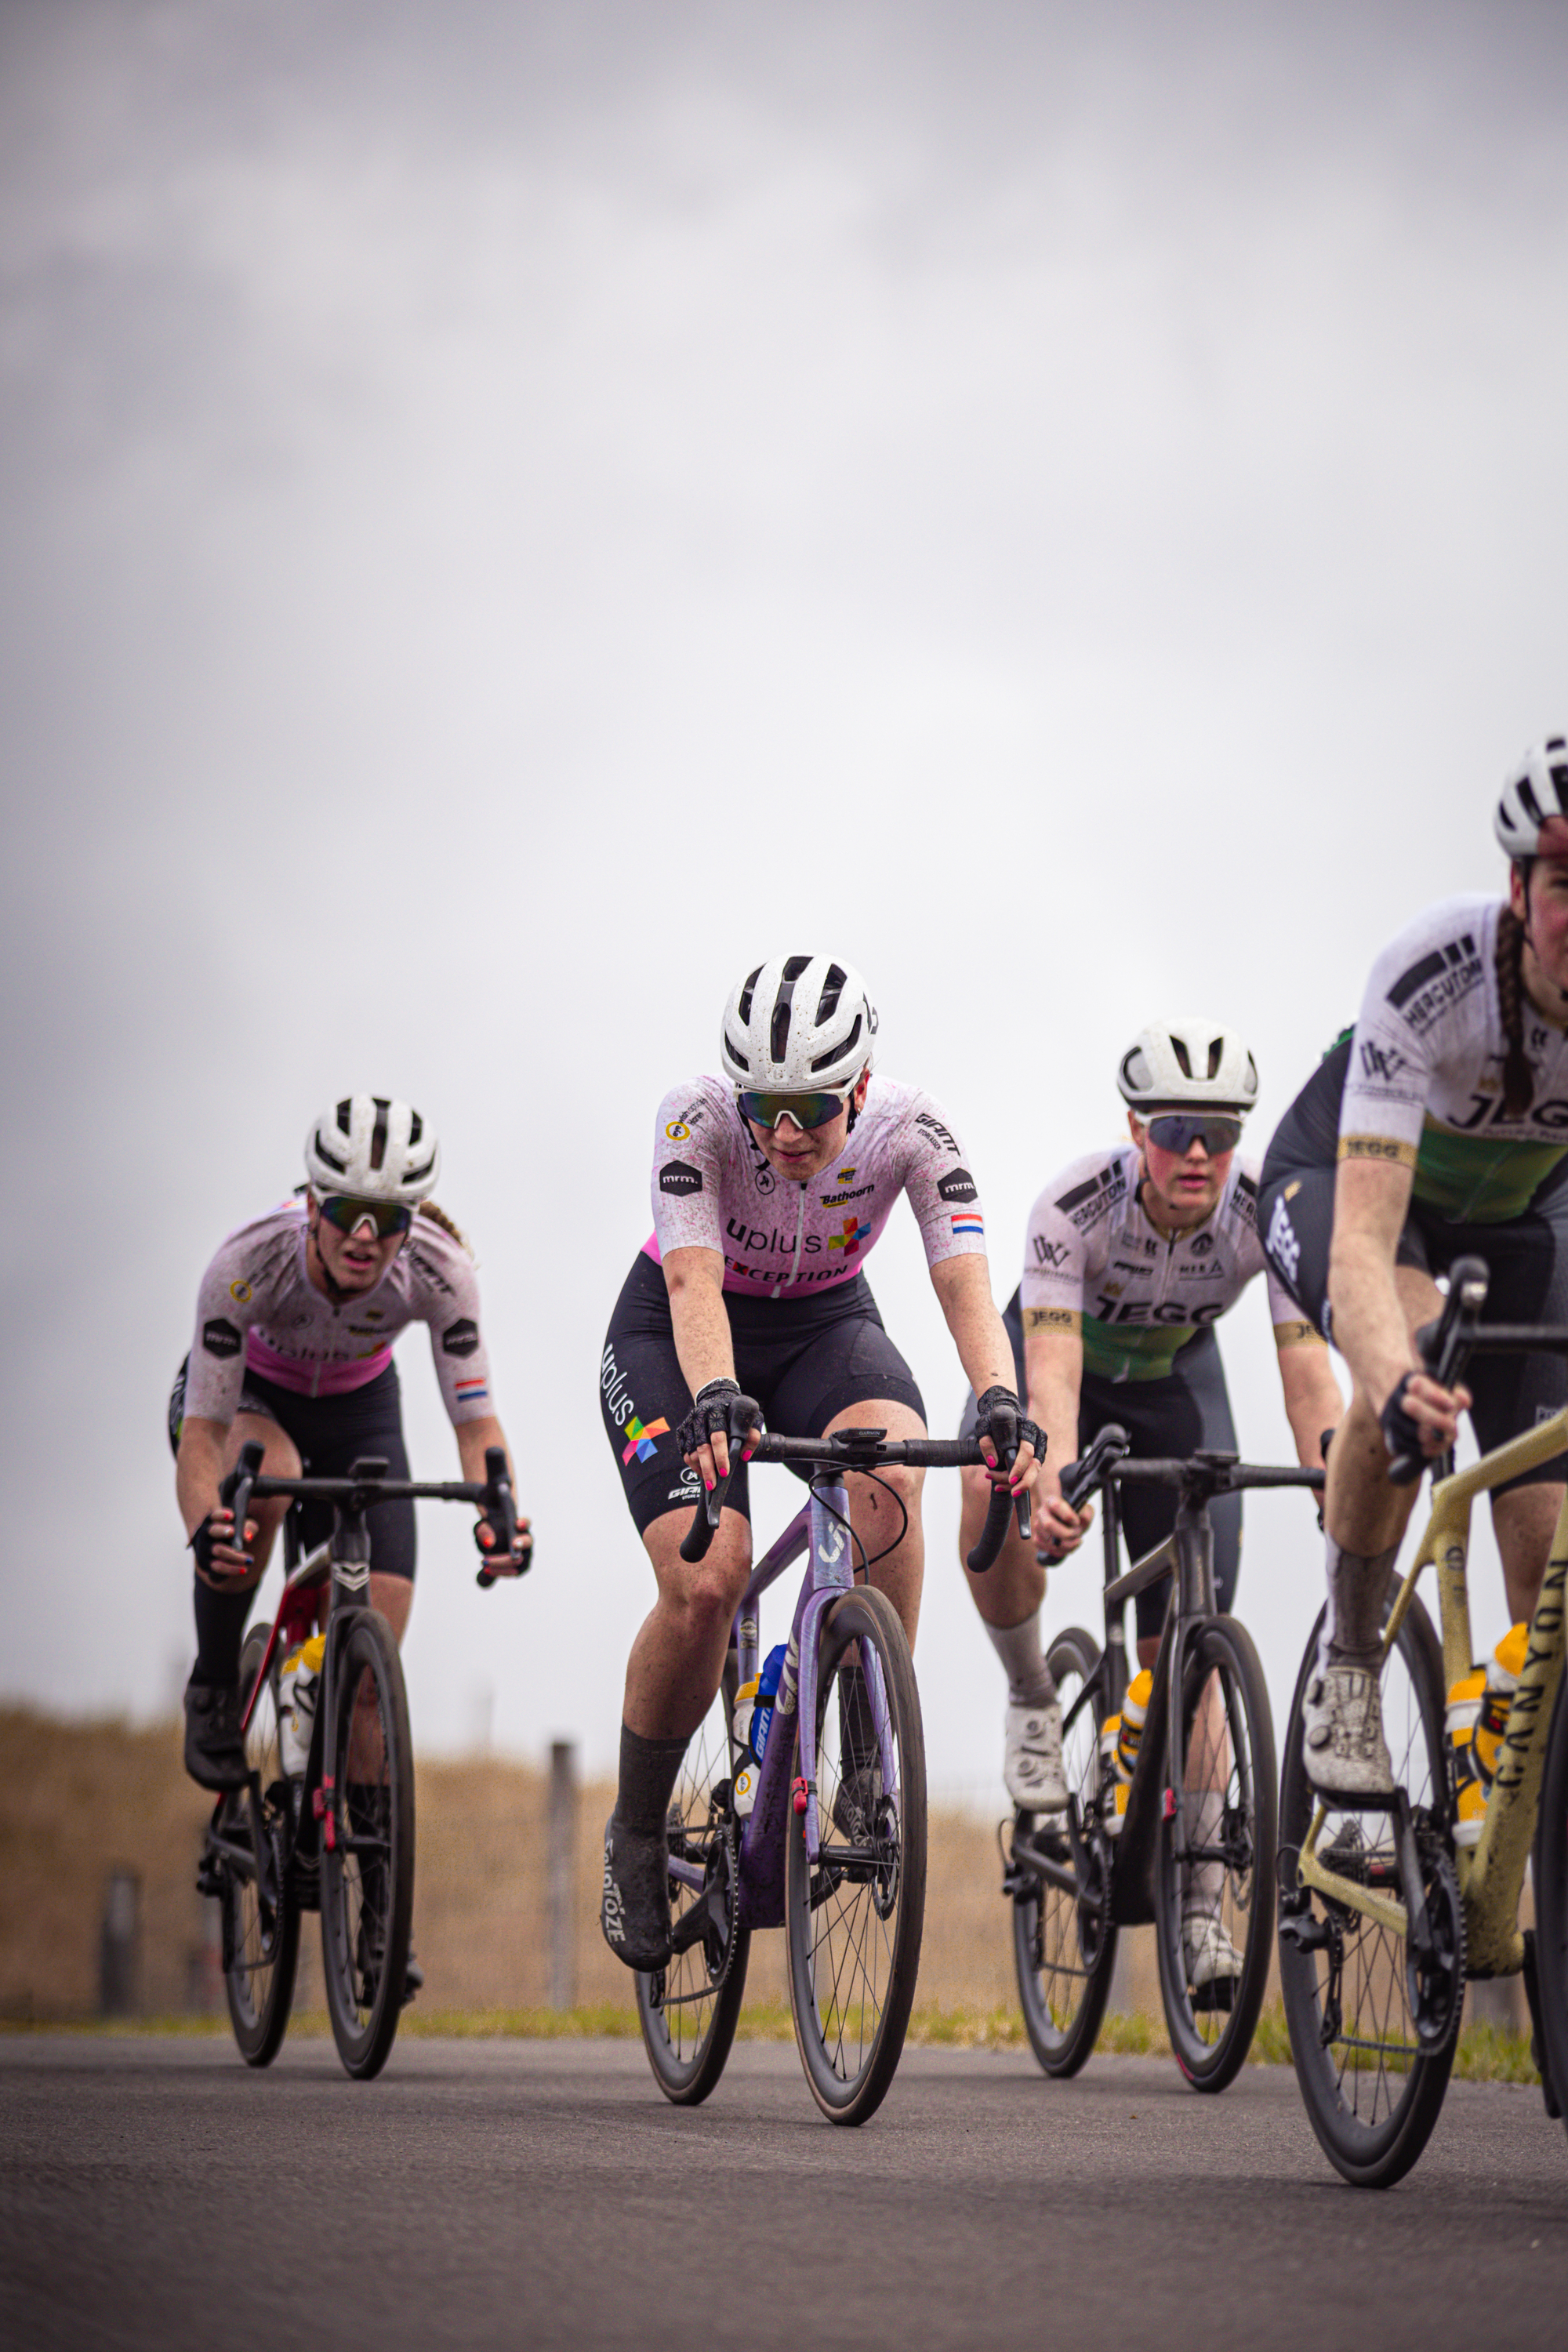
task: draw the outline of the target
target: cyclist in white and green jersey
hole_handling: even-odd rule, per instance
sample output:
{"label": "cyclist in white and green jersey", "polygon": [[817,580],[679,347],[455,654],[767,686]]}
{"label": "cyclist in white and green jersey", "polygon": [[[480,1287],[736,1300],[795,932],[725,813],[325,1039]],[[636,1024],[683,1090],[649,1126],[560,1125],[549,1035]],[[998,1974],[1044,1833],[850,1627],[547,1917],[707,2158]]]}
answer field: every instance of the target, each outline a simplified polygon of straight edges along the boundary
{"label": "cyclist in white and green jersey", "polygon": [[[1060,1497],[1059,1472],[1110,1422],[1127,1428],[1135,1457],[1184,1457],[1201,1448],[1235,1449],[1236,1438],[1214,1326],[1266,1265],[1258,1228],[1258,1166],[1237,1150],[1258,1085],[1253,1057],[1236,1034],[1210,1022],[1184,1021],[1146,1028],[1121,1058],[1117,1083],[1127,1106],[1131,1141],[1071,1162],[1042,1192],[1030,1214],[1022,1281],[1003,1318],[1015,1349],[1019,1392],[1047,1435],[1047,1457],[1035,1489],[1036,1540],[1060,1558],[1079,1547],[1092,1513],[1074,1513]],[[1009,1677],[1003,1775],[1015,1803],[1041,1811],[1065,1804],[1059,1705],[1042,1652],[1038,1618],[1047,1573],[1014,1530],[990,1573],[969,1580],[976,1606]],[[1302,1464],[1321,1462],[1321,1433],[1337,1423],[1342,1405],[1323,1343],[1272,1275],[1267,1284],[1288,1413]],[[1130,1486],[1120,1500],[1130,1554],[1139,1558],[1172,1529],[1177,1500],[1172,1489]],[[1212,1507],[1217,1604],[1230,1608],[1240,1559],[1240,1494],[1216,1498]],[[1138,1596],[1139,1664],[1154,1663],[1170,1580]],[[976,1538],[986,1509],[984,1479],[966,1473],[961,1558]],[[1201,1982],[1227,1967],[1219,1948],[1189,1955]]]}
{"label": "cyclist in white and green jersey", "polygon": [[[1380,1629],[1390,1570],[1417,1489],[1388,1480],[1392,1457],[1442,1453],[1468,1409],[1483,1450],[1505,1441],[1568,1401],[1568,1365],[1542,1355],[1478,1360],[1470,1388],[1446,1390],[1422,1371],[1413,1335],[1440,1309],[1435,1278],[1464,1254],[1480,1255],[1490,1269],[1489,1312],[1502,1321],[1568,1320],[1568,739],[1557,736],[1531,750],[1508,777],[1493,825],[1510,863],[1508,897],[1451,898],[1417,918],[1375,961],[1354,1029],[1340,1040],[1287,1114],[1266,1156],[1262,1221],[1269,1263],[1309,1318],[1343,1352],[1355,1381],[1352,1402],[1330,1461],[1325,1504],[1329,1604],[1323,1654],[1305,1700],[1305,1759],[1310,1778],[1326,1795],[1374,1796],[1393,1786],[1378,1699]],[[1493,1494],[1494,1521],[1513,1621],[1531,1615],[1564,1486],[1561,1457]]]}

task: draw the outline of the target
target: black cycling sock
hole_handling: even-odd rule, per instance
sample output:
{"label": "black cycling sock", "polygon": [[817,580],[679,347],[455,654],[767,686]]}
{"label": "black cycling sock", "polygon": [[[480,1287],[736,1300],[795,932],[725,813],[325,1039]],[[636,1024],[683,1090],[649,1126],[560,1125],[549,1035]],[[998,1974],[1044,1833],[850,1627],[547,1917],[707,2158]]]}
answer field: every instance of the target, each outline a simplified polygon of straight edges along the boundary
{"label": "black cycling sock", "polygon": [[844,1665],[838,1676],[838,1696],[843,1777],[875,1762],[879,1752],[868,1685],[862,1666],[857,1663]]}
{"label": "black cycling sock", "polygon": [[195,1580],[195,1615],[198,1651],[191,1679],[198,1684],[231,1687],[237,1684],[240,1653],[246,1623],[254,1596],[255,1587],[236,1592],[218,1592],[196,1577]]}
{"label": "black cycling sock", "polygon": [[665,1832],[669,1802],[689,1742],[687,1738],[649,1740],[637,1734],[623,1723],[621,1731],[619,1780],[616,1814],[626,1829],[646,1834]]}

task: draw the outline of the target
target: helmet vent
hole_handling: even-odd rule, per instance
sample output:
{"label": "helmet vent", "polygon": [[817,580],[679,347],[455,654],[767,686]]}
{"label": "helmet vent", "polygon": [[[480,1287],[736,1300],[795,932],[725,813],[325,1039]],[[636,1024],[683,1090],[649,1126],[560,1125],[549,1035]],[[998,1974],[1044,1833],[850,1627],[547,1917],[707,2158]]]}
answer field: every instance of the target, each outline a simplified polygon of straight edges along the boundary
{"label": "helmet vent", "polygon": [[792,956],[785,961],[782,975],[783,982],[792,985],[798,982],[807,969],[812,960],[809,956]]}
{"label": "helmet vent", "polygon": [[321,1131],[318,1127],[315,1141],[318,1155],[324,1163],[340,1174],[344,1173],[345,1162],[335,1156],[325,1145]]}
{"label": "helmet vent", "polygon": [[746,980],[740,993],[737,1007],[738,1015],[742,1024],[749,1024],[751,1019],[753,993],[763,967],[758,966],[751,973]]}
{"label": "helmet vent", "polygon": [[847,976],[840,966],[833,963],[827,972],[817,1008],[816,1020],[819,1025],[829,1019],[837,1010]]}
{"label": "helmet vent", "polygon": [[1216,1076],[1222,1063],[1225,1041],[1222,1036],[1212,1039],[1208,1051],[1206,1076],[1211,1080]]}
{"label": "helmet vent", "polygon": [[726,1034],[725,1043],[727,1051],[730,1056],[736,1065],[749,1073],[752,1066],[748,1056],[735,1043],[732,1037]]}
{"label": "helmet vent", "polygon": [[352,1097],[340,1101],[336,1108],[336,1121],[339,1130],[346,1137],[352,1136],[352,1112],[353,1107]]}
{"label": "helmet vent", "polygon": [[861,1016],[857,1013],[853,1026],[846,1038],[823,1055],[814,1059],[810,1066],[813,1073],[819,1072],[839,1062],[853,1049],[860,1035],[862,1024]]}
{"label": "helmet vent", "polygon": [[791,1014],[791,999],[789,991],[782,991],[778,1001],[775,1004],[771,1024],[770,1050],[772,1059],[776,1063],[782,1063],[787,1055]]}
{"label": "helmet vent", "polygon": [[1539,827],[1546,819],[1528,778],[1522,776],[1518,782],[1519,797],[1533,824]]}
{"label": "helmet vent", "polygon": [[1190,1058],[1184,1040],[1178,1035],[1173,1034],[1170,1040],[1175,1059],[1184,1076],[1190,1079],[1193,1076]]}
{"label": "helmet vent", "polygon": [[370,1153],[370,1166],[374,1171],[380,1171],[384,1166],[387,1139],[387,1124],[391,1103],[389,1098],[373,1097],[376,1114],[373,1132]]}
{"label": "helmet vent", "polygon": [[418,1144],[422,1137],[424,1121],[416,1110],[410,1110],[410,1127],[407,1141],[410,1149]]}

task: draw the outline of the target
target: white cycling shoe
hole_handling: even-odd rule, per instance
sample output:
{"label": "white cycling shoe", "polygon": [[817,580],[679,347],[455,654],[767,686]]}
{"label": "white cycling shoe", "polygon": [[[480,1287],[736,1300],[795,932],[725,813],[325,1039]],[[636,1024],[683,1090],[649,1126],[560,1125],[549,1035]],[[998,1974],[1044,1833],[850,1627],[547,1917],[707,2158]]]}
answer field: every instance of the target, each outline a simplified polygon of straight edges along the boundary
{"label": "white cycling shoe", "polygon": [[1184,1958],[1189,1987],[1196,1995],[1233,1982],[1242,1974],[1242,1960],[1218,1916],[1197,1915],[1184,1921],[1183,1935]]}
{"label": "white cycling shoe", "polygon": [[1378,1673],[1341,1661],[1316,1664],[1303,1697],[1303,1763],[1309,1781],[1321,1795],[1354,1800],[1384,1800],[1394,1792],[1391,1759],[1382,1727]]}
{"label": "white cycling shoe", "polygon": [[1009,1703],[1005,1713],[1004,1780],[1008,1795],[1019,1809],[1036,1812],[1059,1811],[1067,1807],[1068,1796],[1063,1764],[1061,1707],[1055,1700],[1042,1706]]}

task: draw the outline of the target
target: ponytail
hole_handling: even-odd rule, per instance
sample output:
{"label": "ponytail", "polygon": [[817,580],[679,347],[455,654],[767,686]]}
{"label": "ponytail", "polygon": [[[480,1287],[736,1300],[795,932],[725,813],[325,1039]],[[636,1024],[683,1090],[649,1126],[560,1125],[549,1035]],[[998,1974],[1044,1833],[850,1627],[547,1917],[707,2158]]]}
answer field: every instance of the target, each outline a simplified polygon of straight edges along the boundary
{"label": "ponytail", "polygon": [[418,1202],[417,1216],[430,1219],[472,1258],[474,1254],[470,1244],[451,1217],[433,1201],[427,1199]]}
{"label": "ponytail", "polygon": [[1521,1118],[1530,1108],[1533,1095],[1533,1078],[1523,1043],[1524,997],[1522,959],[1526,935],[1525,925],[1506,903],[1500,915],[1495,952],[1495,968],[1500,1014],[1507,1047],[1504,1067],[1504,1116],[1510,1120]]}

